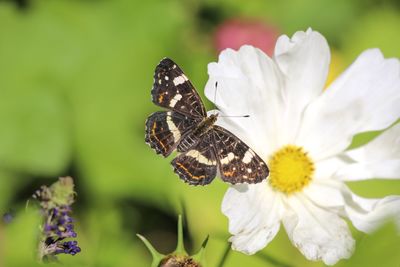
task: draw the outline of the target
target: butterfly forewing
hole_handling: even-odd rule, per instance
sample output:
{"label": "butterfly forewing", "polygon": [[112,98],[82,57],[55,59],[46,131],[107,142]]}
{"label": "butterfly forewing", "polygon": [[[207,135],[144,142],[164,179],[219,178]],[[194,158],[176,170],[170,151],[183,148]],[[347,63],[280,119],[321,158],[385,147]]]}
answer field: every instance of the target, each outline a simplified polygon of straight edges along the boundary
{"label": "butterfly forewing", "polygon": [[196,125],[193,119],[182,114],[172,111],[168,112],[160,111],[154,113],[150,115],[146,122],[146,126],[145,141],[155,150],[157,154],[161,154],[165,157],[169,155],[177,146],[182,136]]}
{"label": "butterfly forewing", "polygon": [[206,117],[206,110],[199,96],[194,87],[177,64],[170,59],[165,58],[156,66],[154,77],[154,82],[152,92],[152,99],[155,104],[196,118],[202,118]]}
{"label": "butterfly forewing", "polygon": [[232,184],[241,183],[249,183],[251,184],[260,182],[268,176],[269,172],[267,165],[264,162],[256,153],[237,137],[227,130],[218,126],[214,126],[213,130],[215,146],[218,157],[218,162],[220,169],[220,175],[223,180]]}
{"label": "butterfly forewing", "polygon": [[175,171],[183,181],[192,185],[205,185],[210,183],[215,177],[217,173],[217,161],[213,145],[212,133],[210,132],[205,134],[199,142],[189,150],[186,152],[181,154],[174,159],[171,164],[173,165]]}

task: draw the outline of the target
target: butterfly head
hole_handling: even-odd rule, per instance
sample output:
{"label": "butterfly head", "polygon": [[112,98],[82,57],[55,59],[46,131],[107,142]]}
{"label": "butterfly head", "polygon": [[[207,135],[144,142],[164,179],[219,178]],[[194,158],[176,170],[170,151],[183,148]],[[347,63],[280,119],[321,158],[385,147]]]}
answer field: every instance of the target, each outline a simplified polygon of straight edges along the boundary
{"label": "butterfly head", "polygon": [[210,125],[212,125],[216,122],[219,115],[219,113],[214,113],[207,117],[208,122],[209,120]]}

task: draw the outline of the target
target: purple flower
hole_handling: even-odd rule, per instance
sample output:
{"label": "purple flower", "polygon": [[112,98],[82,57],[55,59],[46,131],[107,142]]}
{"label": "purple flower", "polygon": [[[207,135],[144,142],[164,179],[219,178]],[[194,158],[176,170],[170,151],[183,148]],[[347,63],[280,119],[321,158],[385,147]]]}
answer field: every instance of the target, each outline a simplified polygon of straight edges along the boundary
{"label": "purple flower", "polygon": [[43,219],[42,234],[39,246],[39,260],[57,260],[56,255],[64,253],[65,254],[75,255],[81,251],[77,241],[73,240],[67,241],[64,239],[72,239],[77,237],[77,234],[74,230],[73,219],[71,216],[72,210],[71,206],[74,200],[75,193],[73,190],[73,183],[72,178],[68,177],[64,178],[60,178],[60,180],[49,187],[43,186],[35,192],[34,196],[40,203]]}
{"label": "purple flower", "polygon": [[64,253],[67,254],[74,255],[80,252],[81,250],[79,246],[77,246],[77,241],[67,241],[69,242],[64,242],[59,244],[57,251],[56,249],[56,254]]}

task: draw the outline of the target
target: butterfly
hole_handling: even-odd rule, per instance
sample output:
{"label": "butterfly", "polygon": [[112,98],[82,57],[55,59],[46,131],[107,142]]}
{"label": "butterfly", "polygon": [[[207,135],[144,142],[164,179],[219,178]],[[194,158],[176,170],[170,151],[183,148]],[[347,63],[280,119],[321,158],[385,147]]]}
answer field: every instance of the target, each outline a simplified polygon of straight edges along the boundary
{"label": "butterfly", "polygon": [[176,149],[180,154],[171,161],[171,163],[175,171],[183,181],[192,185],[208,185],[218,174],[222,180],[231,184],[244,183],[259,183],[268,176],[269,170],[265,162],[247,145],[237,137],[226,129],[215,124],[218,114],[212,114],[208,116],[203,102],[192,84],[177,64],[169,58],[164,58],[157,66],[155,70],[153,87],[151,93],[153,103],[169,111],[158,111],[150,115],[146,121],[145,140],[157,153],[167,157]]}

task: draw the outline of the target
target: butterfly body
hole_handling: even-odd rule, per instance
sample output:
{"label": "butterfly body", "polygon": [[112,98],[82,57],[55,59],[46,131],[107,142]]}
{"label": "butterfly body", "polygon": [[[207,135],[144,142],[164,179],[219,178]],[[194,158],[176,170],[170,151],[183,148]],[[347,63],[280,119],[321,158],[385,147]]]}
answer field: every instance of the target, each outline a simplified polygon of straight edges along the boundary
{"label": "butterfly body", "polygon": [[198,143],[203,137],[206,134],[211,130],[213,129],[213,126],[217,119],[217,115],[216,114],[212,114],[212,115],[203,119],[196,127],[193,131],[183,137],[182,138],[181,142],[178,144],[177,149],[178,152],[185,152],[189,151],[192,147],[196,146]]}
{"label": "butterfly body", "polygon": [[268,176],[269,171],[267,166],[257,154],[242,141],[226,129],[215,124],[219,114],[212,114],[208,116],[200,97],[181,69],[172,60],[165,58],[156,67],[152,92],[152,99],[154,103],[169,110],[156,112],[149,116],[146,122],[146,131],[145,140],[157,153],[167,157],[175,150],[180,153],[171,163],[175,171],[183,181],[193,185],[205,185],[210,183],[218,173],[223,180],[232,184],[241,183],[259,183]]}

